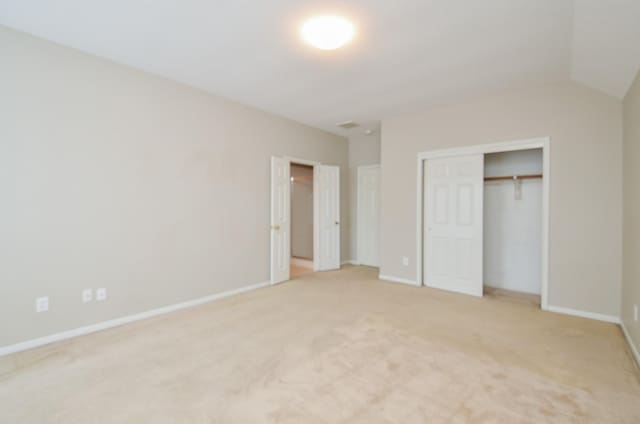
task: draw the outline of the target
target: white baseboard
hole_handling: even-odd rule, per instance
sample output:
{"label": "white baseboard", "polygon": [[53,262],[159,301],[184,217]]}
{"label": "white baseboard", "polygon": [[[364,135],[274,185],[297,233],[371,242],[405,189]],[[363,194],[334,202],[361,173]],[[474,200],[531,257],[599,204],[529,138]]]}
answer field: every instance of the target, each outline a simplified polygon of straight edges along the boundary
{"label": "white baseboard", "polygon": [[303,259],[304,258],[291,257],[290,260],[290,264],[310,269],[314,269],[314,264],[313,260]]}
{"label": "white baseboard", "polygon": [[60,341],[127,324],[133,322],[184,309],[221,299],[242,293],[264,287],[269,286],[269,282],[264,282],[199,298],[187,301],[150,310],[143,312],[74,329],[6,346],[0,348],[0,356],[3,356]]}
{"label": "white baseboard", "polygon": [[547,311],[554,312],[562,314],[575,316],[585,318],[617,324],[621,324],[620,317],[608,315],[584,311],[567,308],[548,305],[546,309]]}
{"label": "white baseboard", "polygon": [[388,275],[381,275],[381,274],[377,277],[381,280],[392,282],[400,283],[415,286],[421,286],[416,281]]}
{"label": "white baseboard", "polygon": [[341,265],[349,264],[354,265],[359,265],[359,264],[356,260],[350,259],[349,260],[345,260],[341,262]]}
{"label": "white baseboard", "polygon": [[623,321],[622,320],[620,324],[627,342],[638,367],[640,367],[640,353],[637,348],[632,339]]}

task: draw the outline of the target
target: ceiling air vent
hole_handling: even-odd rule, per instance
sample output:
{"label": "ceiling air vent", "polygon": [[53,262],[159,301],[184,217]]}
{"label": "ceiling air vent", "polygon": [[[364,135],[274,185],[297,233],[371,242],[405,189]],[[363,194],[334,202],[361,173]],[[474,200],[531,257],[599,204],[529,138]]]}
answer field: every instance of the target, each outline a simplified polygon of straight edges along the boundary
{"label": "ceiling air vent", "polygon": [[341,123],[335,124],[339,127],[346,129],[349,129],[360,126],[359,125],[353,121],[346,121]]}

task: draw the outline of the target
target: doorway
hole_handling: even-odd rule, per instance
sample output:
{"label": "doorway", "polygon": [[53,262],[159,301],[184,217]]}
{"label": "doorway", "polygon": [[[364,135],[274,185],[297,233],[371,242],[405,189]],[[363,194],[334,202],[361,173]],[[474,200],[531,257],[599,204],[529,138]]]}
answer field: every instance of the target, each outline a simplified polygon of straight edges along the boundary
{"label": "doorway", "polygon": [[271,157],[271,190],[270,283],[274,284],[290,280],[291,275],[292,237],[291,164],[312,167],[312,195],[313,201],[312,218],[313,224],[312,243],[313,271],[322,271],[340,269],[340,192],[339,188],[340,180],[340,170],[338,166],[325,165],[318,162],[288,157]]}
{"label": "doorway", "polygon": [[313,237],[314,233],[313,222],[313,176],[314,170],[313,166],[295,163],[290,163],[291,223],[290,241],[291,247],[290,272],[290,277],[295,278],[305,274],[313,272],[313,250],[314,242]]}
{"label": "doorway", "polygon": [[492,294],[497,290],[502,295],[502,290],[539,295],[541,309],[547,309],[548,275],[549,157],[549,138],[535,139],[426,152],[418,154],[417,228],[417,280],[421,285],[480,296],[486,291]]}

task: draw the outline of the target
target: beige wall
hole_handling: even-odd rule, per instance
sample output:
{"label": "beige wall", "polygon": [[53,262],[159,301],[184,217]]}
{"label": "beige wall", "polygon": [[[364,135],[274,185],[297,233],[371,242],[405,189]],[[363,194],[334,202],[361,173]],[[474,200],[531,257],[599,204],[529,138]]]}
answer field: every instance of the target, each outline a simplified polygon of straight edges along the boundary
{"label": "beige wall", "polygon": [[[342,176],[342,250],[348,257],[348,147],[346,139],[207,94],[198,90],[0,27],[0,194],[0,346],[269,280],[269,168],[271,155],[285,155],[340,165]],[[82,288],[108,288],[108,301],[82,304],[80,298]],[[50,312],[35,314],[34,298],[45,295],[50,297]]]}
{"label": "beige wall", "polygon": [[[573,83],[559,83],[504,91],[458,104],[435,108],[415,114],[384,120],[382,124],[381,261],[381,274],[415,280],[416,228],[416,166],[418,152],[444,148],[474,145],[547,136],[551,137],[551,151],[549,301],[550,305],[618,317],[620,310],[622,223],[622,106],[619,100]],[[402,266],[402,256],[409,257],[409,266]]]}
{"label": "beige wall", "polygon": [[624,324],[636,347],[640,349],[640,323],[633,320],[633,305],[640,307],[640,169],[640,72],[636,77],[635,81],[625,97],[623,105],[624,137],[624,257],[621,316]]}
{"label": "beige wall", "polygon": [[380,132],[376,132],[369,136],[361,134],[351,136],[348,141],[349,147],[349,167],[350,203],[353,207],[350,210],[350,221],[351,225],[350,240],[351,249],[349,258],[353,260],[357,260],[357,167],[359,166],[380,164]]}

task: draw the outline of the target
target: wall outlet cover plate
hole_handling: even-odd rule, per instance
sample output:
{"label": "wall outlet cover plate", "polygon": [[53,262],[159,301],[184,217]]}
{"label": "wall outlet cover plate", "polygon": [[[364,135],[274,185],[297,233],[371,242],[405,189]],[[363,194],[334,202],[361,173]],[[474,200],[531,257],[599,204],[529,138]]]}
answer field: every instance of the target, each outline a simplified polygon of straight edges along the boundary
{"label": "wall outlet cover plate", "polygon": [[98,288],[96,291],[96,298],[98,301],[102,301],[106,300],[107,295],[106,288]]}
{"label": "wall outlet cover plate", "polygon": [[36,298],[36,312],[44,312],[48,311],[49,307],[49,299],[47,296],[43,297]]}
{"label": "wall outlet cover plate", "polygon": [[86,289],[82,291],[82,300],[84,303],[89,302],[93,299],[93,294],[91,289]]}

